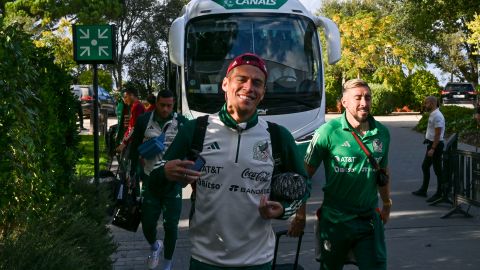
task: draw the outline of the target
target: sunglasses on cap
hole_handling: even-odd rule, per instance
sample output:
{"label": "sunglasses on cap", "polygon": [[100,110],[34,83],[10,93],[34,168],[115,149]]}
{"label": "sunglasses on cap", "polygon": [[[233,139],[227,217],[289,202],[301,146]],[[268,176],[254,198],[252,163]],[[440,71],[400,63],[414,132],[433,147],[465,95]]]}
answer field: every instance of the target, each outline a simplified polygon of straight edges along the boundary
{"label": "sunglasses on cap", "polygon": [[264,73],[266,79],[268,74],[266,65],[263,59],[256,55],[251,53],[246,53],[236,57],[230,64],[227,70],[226,74],[230,73],[232,69],[241,65],[250,65],[254,66],[258,68]]}

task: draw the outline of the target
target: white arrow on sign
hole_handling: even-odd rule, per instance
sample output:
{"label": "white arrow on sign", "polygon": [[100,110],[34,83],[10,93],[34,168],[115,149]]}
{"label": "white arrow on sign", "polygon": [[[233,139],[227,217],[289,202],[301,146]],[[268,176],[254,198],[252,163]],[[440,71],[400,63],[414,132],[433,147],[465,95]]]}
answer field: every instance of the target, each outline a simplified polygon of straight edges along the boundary
{"label": "white arrow on sign", "polygon": [[80,39],[89,39],[89,29],[85,30],[87,31],[85,32],[81,29],[78,30],[80,31],[82,35],[81,34]]}
{"label": "white arrow on sign", "polygon": [[108,56],[108,52],[104,49],[108,49],[108,46],[99,46],[99,56],[102,56],[102,52],[103,53],[106,55],[104,56]]}
{"label": "white arrow on sign", "polygon": [[89,55],[90,57],[90,47],[88,46],[80,46],[80,49],[82,49],[82,53],[81,51],[80,56],[83,56],[86,52],[88,57]]}
{"label": "white arrow on sign", "polygon": [[108,28],[106,29],[102,32],[101,33],[101,29],[98,29],[98,38],[102,39],[104,38],[108,38],[108,36],[104,34],[106,34],[107,31],[108,33]]}

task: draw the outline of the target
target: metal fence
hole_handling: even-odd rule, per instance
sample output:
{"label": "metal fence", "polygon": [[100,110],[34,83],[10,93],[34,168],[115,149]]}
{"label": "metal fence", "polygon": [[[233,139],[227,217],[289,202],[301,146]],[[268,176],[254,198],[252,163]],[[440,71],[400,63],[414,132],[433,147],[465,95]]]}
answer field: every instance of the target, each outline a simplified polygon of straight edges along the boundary
{"label": "metal fence", "polygon": [[[446,218],[456,213],[471,217],[469,213],[470,207],[473,206],[480,207],[480,153],[461,150],[457,150],[458,134],[453,134],[446,143],[443,159],[443,194],[442,198],[430,204],[433,205],[443,202],[452,204],[452,209],[441,218]],[[466,205],[467,209],[462,208],[462,205]]]}

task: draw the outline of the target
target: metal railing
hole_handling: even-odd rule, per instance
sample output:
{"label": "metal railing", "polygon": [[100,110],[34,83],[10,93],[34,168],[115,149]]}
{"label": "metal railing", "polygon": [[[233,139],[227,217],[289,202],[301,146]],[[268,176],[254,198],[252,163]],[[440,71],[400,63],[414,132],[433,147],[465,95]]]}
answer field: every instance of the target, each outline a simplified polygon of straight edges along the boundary
{"label": "metal railing", "polygon": [[[462,214],[467,217],[473,217],[468,213],[471,206],[475,206],[480,207],[480,153],[462,150],[457,150],[458,135],[454,134],[449,139],[445,147],[443,159],[443,177],[442,186],[443,193],[440,199],[430,204],[433,205],[443,202],[452,204],[452,209],[447,212],[442,218],[446,218],[454,214]],[[467,210],[462,209],[462,205],[467,205]]]}

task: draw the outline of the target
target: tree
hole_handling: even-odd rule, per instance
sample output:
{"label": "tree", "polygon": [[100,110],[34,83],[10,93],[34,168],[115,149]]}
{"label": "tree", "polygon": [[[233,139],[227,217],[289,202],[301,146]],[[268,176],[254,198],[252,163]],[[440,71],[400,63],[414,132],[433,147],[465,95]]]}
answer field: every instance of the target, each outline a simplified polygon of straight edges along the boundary
{"label": "tree", "polygon": [[123,3],[121,15],[115,22],[117,29],[116,33],[117,37],[117,49],[115,57],[115,63],[112,72],[117,88],[121,88],[123,80],[124,64],[124,57],[125,57],[127,48],[133,40],[136,35],[138,35],[138,31],[139,27],[143,21],[152,16],[152,8],[155,4],[155,0],[124,0]]}
{"label": "tree", "polygon": [[371,78],[375,77],[381,79],[380,83],[384,83],[388,74],[375,74],[378,70],[382,71],[382,67],[395,66],[403,67],[410,70],[416,65],[415,56],[411,53],[412,47],[408,43],[404,43],[400,36],[395,32],[394,16],[390,13],[395,7],[388,4],[390,1],[376,0],[371,1],[361,0],[355,0],[338,2],[333,0],[324,1],[321,11],[326,16],[331,18],[338,24],[341,35],[342,53],[342,58],[337,65],[341,67],[344,78],[364,77]]}
{"label": "tree", "polygon": [[447,1],[425,0],[423,1],[399,0],[399,11],[397,15],[398,26],[402,28],[406,33],[420,42],[425,53],[423,56],[426,62],[434,63],[438,68],[450,72],[461,80],[473,82],[477,80],[475,58],[473,54],[473,45],[467,42],[467,37],[471,34],[466,23],[473,20],[475,14],[480,8],[480,1],[475,1],[463,0]]}
{"label": "tree", "polygon": [[[97,74],[98,78],[98,85],[103,87],[103,88],[109,92],[112,92],[112,86],[113,82],[112,77],[109,71],[105,70],[99,69]],[[78,79],[78,84],[87,85],[92,85],[93,83],[93,71],[94,70],[90,69],[84,71],[79,74]]]}
{"label": "tree", "polygon": [[18,1],[6,1],[5,6],[5,18],[6,24],[17,23],[17,26],[21,25],[24,31],[31,34],[36,46],[48,48],[53,51],[56,63],[66,70],[72,73],[77,65],[72,59],[73,45],[71,39],[71,28],[73,23],[84,24],[95,24],[104,23],[117,17],[119,14],[121,6],[119,0],[103,0],[91,2],[76,0],[68,0],[60,2],[51,0],[46,1],[38,0],[20,0]]}
{"label": "tree", "polygon": [[[146,89],[144,94],[148,94],[161,88],[164,83],[166,62],[168,61],[167,51],[168,35],[169,27],[187,1],[183,0],[172,0],[170,1],[154,1],[149,9],[143,9],[145,13],[144,17],[139,20],[135,30],[131,32],[132,38],[132,46],[130,54],[124,55],[123,64],[128,70],[128,74],[130,78],[135,78],[136,84],[142,84],[142,89]],[[115,73],[118,75],[119,70]]]}
{"label": "tree", "polygon": [[467,23],[467,26],[471,33],[467,40],[467,43],[471,44],[475,49],[471,53],[477,55],[477,57],[480,57],[480,13],[478,16],[476,13],[473,20]]}
{"label": "tree", "polygon": [[474,20],[471,21],[467,23],[467,28],[471,31],[471,35],[468,37],[467,42],[468,43],[474,48],[471,55],[475,55],[477,59],[477,69],[476,71],[478,75],[477,80],[478,81],[473,81],[474,85],[475,83],[478,90],[479,86],[478,84],[480,81],[480,15],[475,15]]}

